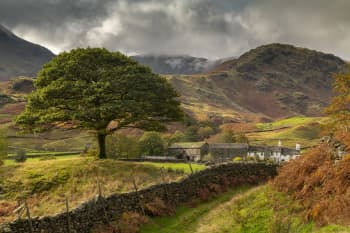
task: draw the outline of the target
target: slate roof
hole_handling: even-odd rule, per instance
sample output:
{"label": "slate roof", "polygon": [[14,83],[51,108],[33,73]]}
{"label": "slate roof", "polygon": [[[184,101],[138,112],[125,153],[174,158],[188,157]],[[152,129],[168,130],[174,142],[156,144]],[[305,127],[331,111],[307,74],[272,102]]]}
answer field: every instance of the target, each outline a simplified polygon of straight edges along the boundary
{"label": "slate roof", "polygon": [[207,144],[206,142],[182,142],[180,143],[174,143],[168,148],[171,149],[199,149],[203,147],[203,146]]}
{"label": "slate roof", "polygon": [[246,143],[214,143],[209,145],[211,149],[248,149],[249,145]]}

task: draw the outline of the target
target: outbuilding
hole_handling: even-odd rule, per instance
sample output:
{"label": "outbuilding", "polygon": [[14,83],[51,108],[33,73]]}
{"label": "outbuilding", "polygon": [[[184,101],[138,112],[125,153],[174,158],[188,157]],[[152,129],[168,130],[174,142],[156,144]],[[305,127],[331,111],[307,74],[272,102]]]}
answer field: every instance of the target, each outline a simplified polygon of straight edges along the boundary
{"label": "outbuilding", "polygon": [[209,147],[208,143],[204,142],[184,142],[180,143],[175,143],[171,145],[168,149],[168,155],[176,157],[178,159],[183,159],[189,161],[198,161],[202,159],[203,157],[209,153]]}

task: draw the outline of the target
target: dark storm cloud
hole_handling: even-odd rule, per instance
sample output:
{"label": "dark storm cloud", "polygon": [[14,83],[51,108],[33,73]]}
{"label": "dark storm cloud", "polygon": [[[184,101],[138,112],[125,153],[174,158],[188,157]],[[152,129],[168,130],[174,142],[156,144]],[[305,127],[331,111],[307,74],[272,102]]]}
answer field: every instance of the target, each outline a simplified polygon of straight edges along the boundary
{"label": "dark storm cloud", "polygon": [[275,42],[282,42],[295,44],[337,54],[346,58],[350,58],[350,32],[349,28],[350,18],[350,1],[346,0],[298,0],[292,1],[268,0],[126,0],[8,0],[0,0],[0,23],[4,24],[20,36],[53,49],[56,52],[70,49],[75,47],[102,46],[112,50],[120,50],[129,54],[144,53],[188,54],[213,58],[220,57],[236,56],[245,51],[258,45]]}

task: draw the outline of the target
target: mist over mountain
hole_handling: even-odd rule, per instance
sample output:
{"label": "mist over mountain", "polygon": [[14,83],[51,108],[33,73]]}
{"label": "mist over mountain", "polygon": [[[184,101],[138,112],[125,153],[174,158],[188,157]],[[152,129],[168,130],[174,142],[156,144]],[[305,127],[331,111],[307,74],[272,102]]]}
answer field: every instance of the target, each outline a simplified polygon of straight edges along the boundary
{"label": "mist over mountain", "polygon": [[184,55],[164,55],[148,54],[144,55],[132,56],[132,58],[142,64],[151,67],[154,73],[165,74],[190,74],[201,73],[205,71],[209,70],[214,67],[216,63],[205,58],[201,58]]}
{"label": "mist over mountain", "polygon": [[29,42],[18,37],[10,31],[4,27],[5,26],[0,25],[0,80],[5,81],[18,76],[25,76],[34,77],[44,64],[53,58],[54,54],[49,50],[39,45]]}

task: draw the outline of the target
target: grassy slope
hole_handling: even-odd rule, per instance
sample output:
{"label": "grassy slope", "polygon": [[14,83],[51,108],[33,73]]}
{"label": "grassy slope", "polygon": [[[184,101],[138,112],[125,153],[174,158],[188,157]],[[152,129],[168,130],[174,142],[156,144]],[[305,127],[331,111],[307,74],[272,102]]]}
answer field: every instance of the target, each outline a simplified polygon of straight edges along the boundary
{"label": "grassy slope", "polygon": [[321,136],[322,129],[322,125],[328,120],[324,117],[308,117],[298,116],[296,117],[288,118],[277,121],[270,123],[261,123],[257,124],[257,128],[261,131],[260,132],[248,133],[247,135],[249,139],[252,144],[258,144],[277,145],[277,140],[281,140],[284,146],[294,147],[297,142],[303,146],[301,147],[309,147],[318,144]]}
{"label": "grassy slope", "polygon": [[238,111],[240,107],[235,105],[235,103],[231,100],[223,93],[221,89],[216,86],[216,84],[209,79],[204,75],[198,76],[169,76],[167,77],[169,81],[182,95],[180,98],[182,102],[182,107],[193,116],[197,119],[202,120],[209,120],[208,116],[217,116],[222,118],[233,119],[237,120],[242,118],[241,114]]}
{"label": "grassy slope", "polygon": [[242,194],[240,189],[223,194],[209,202],[198,205],[196,208],[180,207],[175,217],[168,217],[156,218],[142,228],[142,233],[149,233],[154,232],[203,233],[207,232],[214,233],[275,233],[279,232],[300,233],[308,233],[319,232],[323,233],[336,232],[350,232],[350,228],[333,225],[327,226],[320,229],[312,223],[303,224],[300,218],[297,214],[299,207],[286,197],[274,192],[267,186],[263,186],[249,190]]}
{"label": "grassy slope", "polygon": [[[161,164],[146,163],[148,164],[124,162],[111,160],[98,161],[92,158],[71,157],[67,156],[58,160],[38,161],[34,159],[23,164],[10,164],[0,167],[0,185],[1,189],[0,200],[0,209],[8,208],[8,212],[12,211],[16,206],[16,200],[22,198],[27,198],[33,215],[44,215],[57,213],[64,209],[64,200],[66,195],[69,199],[72,208],[81,202],[94,197],[98,191],[98,179],[101,184],[104,195],[116,192],[127,192],[133,190],[132,182],[131,178],[134,171],[136,181],[140,189],[153,184],[162,182],[162,178],[160,168]],[[166,170],[166,177],[169,181],[178,179],[183,176],[188,169],[188,164],[164,164],[163,166]],[[0,210],[0,222],[13,219],[13,215],[1,214]],[[204,170],[204,166],[196,168]]]}

